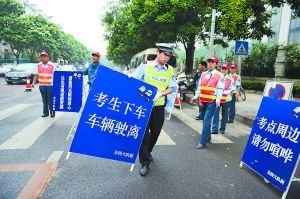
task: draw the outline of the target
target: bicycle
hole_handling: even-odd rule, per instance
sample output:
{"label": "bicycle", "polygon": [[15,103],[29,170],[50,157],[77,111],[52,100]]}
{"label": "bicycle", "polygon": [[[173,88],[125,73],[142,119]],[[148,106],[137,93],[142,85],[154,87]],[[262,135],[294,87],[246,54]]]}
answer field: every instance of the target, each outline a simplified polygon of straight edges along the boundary
{"label": "bicycle", "polygon": [[[239,99],[240,97],[242,101],[245,101],[246,99],[246,95],[245,91],[242,87],[242,85],[239,90]],[[238,100],[237,99],[237,101],[238,101]]]}

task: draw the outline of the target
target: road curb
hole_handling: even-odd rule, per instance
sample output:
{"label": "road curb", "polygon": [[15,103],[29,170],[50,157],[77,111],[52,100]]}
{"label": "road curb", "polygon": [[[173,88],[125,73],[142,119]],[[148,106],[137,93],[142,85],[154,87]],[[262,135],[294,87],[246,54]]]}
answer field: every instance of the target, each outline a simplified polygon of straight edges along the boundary
{"label": "road curb", "polygon": [[[251,128],[252,128],[253,122],[254,122],[254,118],[250,118],[241,114],[237,111],[236,113],[235,120],[241,123],[246,125]],[[186,95],[185,99],[185,103],[190,104],[189,102],[190,100],[193,96],[189,95]]]}

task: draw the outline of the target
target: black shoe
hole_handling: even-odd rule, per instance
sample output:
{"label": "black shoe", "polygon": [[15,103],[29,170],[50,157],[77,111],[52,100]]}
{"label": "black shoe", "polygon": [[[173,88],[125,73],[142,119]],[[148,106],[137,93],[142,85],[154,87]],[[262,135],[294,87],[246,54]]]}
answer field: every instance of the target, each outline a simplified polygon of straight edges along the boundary
{"label": "black shoe", "polygon": [[210,136],[207,140],[207,142],[212,143],[211,141],[211,137]]}
{"label": "black shoe", "polygon": [[48,117],[50,115],[48,114],[44,114],[40,117]]}
{"label": "black shoe", "polygon": [[203,120],[203,118],[198,116],[194,118],[196,119],[194,120]]}
{"label": "black shoe", "polygon": [[225,133],[225,130],[220,130],[220,133],[223,134]]}
{"label": "black shoe", "polygon": [[55,117],[55,112],[53,112],[55,111],[51,112],[51,117]]}
{"label": "black shoe", "polygon": [[196,147],[196,149],[202,149],[206,147],[206,145],[204,144],[198,144]]}
{"label": "black shoe", "polygon": [[146,176],[148,174],[149,170],[149,165],[142,165],[141,169],[140,170],[140,175],[142,176]]}
{"label": "black shoe", "polygon": [[218,132],[211,132],[211,134],[218,134]]}
{"label": "black shoe", "polygon": [[230,120],[226,123],[233,123],[233,120]]}
{"label": "black shoe", "polygon": [[149,161],[153,161],[153,156],[152,158],[151,152],[149,156]]}

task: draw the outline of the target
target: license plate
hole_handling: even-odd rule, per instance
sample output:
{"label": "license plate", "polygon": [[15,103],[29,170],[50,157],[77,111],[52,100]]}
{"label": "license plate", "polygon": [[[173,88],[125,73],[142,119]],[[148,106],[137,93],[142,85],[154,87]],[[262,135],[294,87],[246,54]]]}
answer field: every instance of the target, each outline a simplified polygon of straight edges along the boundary
{"label": "license plate", "polygon": [[17,77],[13,77],[10,79],[16,80],[20,78]]}

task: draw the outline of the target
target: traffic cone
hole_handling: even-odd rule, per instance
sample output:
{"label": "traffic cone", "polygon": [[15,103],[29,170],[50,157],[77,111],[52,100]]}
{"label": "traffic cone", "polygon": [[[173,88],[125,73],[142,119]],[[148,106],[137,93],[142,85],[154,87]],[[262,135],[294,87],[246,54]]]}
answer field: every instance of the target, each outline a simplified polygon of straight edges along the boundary
{"label": "traffic cone", "polygon": [[181,107],[181,100],[180,96],[180,92],[178,89],[176,96],[174,104],[175,107]]}
{"label": "traffic cone", "polygon": [[26,81],[25,92],[31,92],[32,90],[32,88],[30,83],[30,79],[28,77]]}

